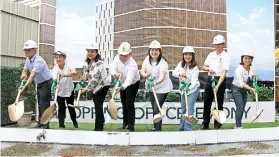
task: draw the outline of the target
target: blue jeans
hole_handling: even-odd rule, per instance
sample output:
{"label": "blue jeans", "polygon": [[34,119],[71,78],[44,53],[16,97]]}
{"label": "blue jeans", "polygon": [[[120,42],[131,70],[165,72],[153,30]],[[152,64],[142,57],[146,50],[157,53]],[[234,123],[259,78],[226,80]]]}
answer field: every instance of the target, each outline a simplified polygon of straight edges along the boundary
{"label": "blue jeans", "polygon": [[242,121],[241,123],[243,115],[243,114],[247,101],[248,97],[247,94],[247,90],[246,90],[242,88],[237,87],[233,85],[232,88],[232,94],[236,107],[236,117],[235,115],[236,124],[235,122],[236,127],[242,127]]}
{"label": "blue jeans", "polygon": [[[181,109],[182,109],[180,122],[180,126],[179,131],[191,131],[193,130],[193,126],[192,125],[184,116],[184,115],[186,112],[186,106],[185,99],[185,95],[183,95],[185,94],[181,95]],[[189,115],[193,115],[194,113],[194,106],[196,101],[199,94],[200,88],[198,87],[196,91],[187,96],[188,102]]]}

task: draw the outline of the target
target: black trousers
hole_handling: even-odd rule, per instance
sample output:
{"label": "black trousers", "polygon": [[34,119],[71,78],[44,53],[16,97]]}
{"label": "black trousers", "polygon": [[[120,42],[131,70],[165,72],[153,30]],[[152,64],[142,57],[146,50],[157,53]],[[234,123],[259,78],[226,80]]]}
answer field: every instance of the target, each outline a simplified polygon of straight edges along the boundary
{"label": "black trousers", "polygon": [[[210,116],[212,103],[214,99],[214,95],[213,90],[211,84],[211,77],[209,76],[208,80],[205,87],[204,98],[204,103],[203,120],[203,124],[207,127],[209,126],[210,120]],[[216,95],[217,97],[218,108],[219,110],[223,110],[224,97],[226,85],[226,77],[224,80],[219,87],[219,88]],[[214,121],[214,126],[218,125],[221,126],[221,124],[215,120]],[[219,80],[219,77],[216,77],[214,78]]]}
{"label": "black trousers", "polygon": [[[58,96],[57,98],[58,108],[59,106],[58,111],[58,115],[59,125],[64,125],[64,123],[66,116],[66,109],[65,100],[67,104],[75,105],[74,104],[74,92],[73,90],[70,96],[71,97],[62,97]],[[75,108],[69,107],[67,107],[70,114],[71,120],[74,122],[76,122],[76,113]]]}
{"label": "black trousers", "polygon": [[93,100],[95,107],[95,112],[96,116],[95,121],[95,129],[93,130],[98,131],[102,131],[103,129],[104,123],[105,121],[104,116],[103,105],[105,98],[106,95],[109,89],[109,86],[106,86],[104,87],[95,94],[93,94]]}
{"label": "black trousers", "polygon": [[123,123],[128,124],[128,129],[134,129],[135,119],[135,106],[134,104],[136,95],[138,91],[139,87],[140,81],[137,82],[127,87],[125,90],[121,90],[120,93],[121,100],[123,113]]}
{"label": "black trousers", "polygon": [[[37,97],[38,101],[39,117],[39,121],[41,117],[45,110],[49,107],[50,107],[51,97],[51,88],[53,81],[52,79],[49,80],[44,82],[37,85]],[[49,124],[50,123],[47,123],[47,127]]]}

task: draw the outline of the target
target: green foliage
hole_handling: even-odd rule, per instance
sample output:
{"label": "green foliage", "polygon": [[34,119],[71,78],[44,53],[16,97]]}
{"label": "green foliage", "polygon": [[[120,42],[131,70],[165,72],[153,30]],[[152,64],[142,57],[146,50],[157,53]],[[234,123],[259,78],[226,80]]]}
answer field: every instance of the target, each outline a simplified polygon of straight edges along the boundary
{"label": "green foliage", "polygon": [[[259,96],[258,100],[259,99],[258,101],[274,101],[274,92],[272,88],[269,88],[264,85],[260,87],[259,86],[259,91],[258,96]],[[255,97],[253,93],[249,92],[248,93],[248,101],[255,101]]]}
{"label": "green foliage", "polygon": [[166,102],[180,102],[180,94],[174,92],[170,92],[169,94],[168,92],[168,95],[166,99]]}
{"label": "green foliage", "polygon": [[[8,112],[8,107],[9,105],[14,103],[17,95],[17,90],[20,85],[21,82],[19,78],[20,78],[21,72],[23,68],[23,64],[19,67],[11,67],[1,66],[1,125],[7,124],[11,122],[9,119]],[[27,87],[23,94],[21,95],[20,99],[25,101],[24,102],[24,107],[25,112],[27,112],[31,111],[35,112],[35,94],[36,96],[35,88],[35,84],[31,84],[31,85]]]}

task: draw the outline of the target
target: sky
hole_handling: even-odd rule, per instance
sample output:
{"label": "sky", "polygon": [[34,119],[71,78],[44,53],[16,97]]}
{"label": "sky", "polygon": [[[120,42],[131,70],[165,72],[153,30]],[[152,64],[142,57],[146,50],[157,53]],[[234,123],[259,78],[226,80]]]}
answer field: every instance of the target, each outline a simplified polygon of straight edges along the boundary
{"label": "sky", "polygon": [[[254,71],[260,76],[260,79],[267,80],[274,80],[274,25],[273,0],[226,0],[227,4],[227,40],[228,52],[231,57],[231,68],[229,72],[229,76],[232,76],[236,66],[240,63],[240,54],[244,51],[251,51],[255,56],[253,64]],[[76,67],[81,67],[85,58],[86,53],[85,50],[85,46],[89,43],[94,41],[95,33],[95,4],[102,1],[100,0],[84,0],[80,1],[76,0],[57,0],[56,37],[56,48],[61,48],[66,50],[68,54],[68,62],[70,62]]]}

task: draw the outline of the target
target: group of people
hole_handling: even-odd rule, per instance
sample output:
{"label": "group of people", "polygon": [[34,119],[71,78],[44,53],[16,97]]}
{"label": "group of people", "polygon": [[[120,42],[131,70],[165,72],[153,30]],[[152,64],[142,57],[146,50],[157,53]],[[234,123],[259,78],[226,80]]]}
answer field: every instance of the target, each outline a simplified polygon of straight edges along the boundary
{"label": "group of people", "polygon": [[[121,128],[130,132],[134,131],[135,121],[135,98],[139,89],[140,77],[146,79],[146,85],[153,81],[152,85],[157,97],[154,97],[153,89],[149,91],[150,100],[153,110],[153,115],[159,114],[160,110],[155,103],[158,98],[159,105],[162,107],[169,93],[173,87],[169,74],[168,62],[164,55],[161,44],[155,40],[150,43],[147,55],[139,72],[137,62],[133,59],[131,45],[127,42],[122,42],[118,49],[118,53],[114,58],[113,62],[109,69],[109,74],[107,71],[99,53],[99,48],[97,43],[89,44],[86,48],[87,54],[83,68],[83,75],[82,79],[88,82],[86,88],[80,88],[81,92],[90,91],[93,93],[93,100],[95,107],[96,118],[95,119],[95,131],[102,131],[104,128],[104,117],[103,106],[105,98],[110,87],[110,75],[122,82],[119,87],[115,87],[115,92],[120,92],[120,96],[123,109],[123,123]],[[208,80],[205,86],[203,121],[199,129],[205,130],[209,128],[211,107],[215,91],[217,95],[218,109],[223,110],[226,77],[230,66],[230,57],[224,49],[225,45],[225,39],[222,35],[218,35],[213,38],[213,43],[215,50],[208,55],[203,66],[198,65],[195,59],[195,51],[193,47],[187,45],[183,50],[181,56],[181,60],[172,73],[173,76],[179,78],[180,82],[187,82],[189,86],[181,91],[181,106],[182,110],[179,131],[189,131],[193,130],[193,124],[183,115],[187,112],[190,115],[194,116],[194,107],[200,90],[199,71],[203,70],[208,72]],[[56,63],[52,75],[48,68],[47,64],[43,58],[37,52],[37,46],[34,41],[28,40],[24,45],[23,49],[27,58],[25,64],[21,77],[22,80],[27,77],[28,70],[30,75],[25,86],[20,88],[21,92],[34,80],[37,85],[37,93],[39,108],[39,119],[45,109],[50,106],[51,92],[50,88],[54,79],[60,78],[59,84],[58,103],[59,108],[58,112],[59,128],[65,128],[64,124],[66,104],[74,104],[74,86],[72,77],[78,74],[76,71],[66,60],[67,55],[65,51],[59,50],[54,52]],[[242,128],[242,118],[247,99],[247,91],[256,92],[255,89],[249,86],[249,80],[256,76],[252,69],[253,54],[248,52],[243,52],[240,58],[240,65],[236,68],[232,85],[232,93],[236,107],[236,117],[235,128]],[[75,110],[74,108],[68,107],[74,127],[78,127]],[[162,120],[153,124],[152,131],[162,131]],[[215,120],[213,128],[218,129],[223,125]],[[43,128],[49,128],[49,124],[42,125],[38,122],[36,127]],[[216,81],[216,86],[212,87],[212,76]],[[185,93],[187,97],[188,111],[186,110]]]}

